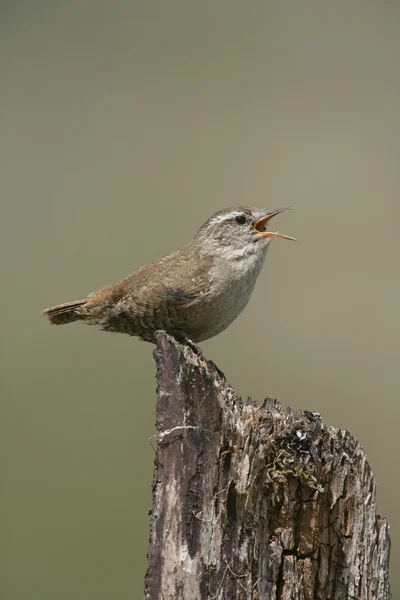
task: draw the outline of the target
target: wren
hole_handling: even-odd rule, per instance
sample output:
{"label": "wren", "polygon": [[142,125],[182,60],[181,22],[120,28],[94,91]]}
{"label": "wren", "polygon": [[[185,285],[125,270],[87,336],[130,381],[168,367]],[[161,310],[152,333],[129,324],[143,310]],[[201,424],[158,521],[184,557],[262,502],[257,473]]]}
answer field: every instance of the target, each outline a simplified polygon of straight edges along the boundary
{"label": "wren", "polygon": [[52,324],[59,325],[80,321],[90,325],[96,325],[105,331],[123,333],[154,343],[156,330],[164,330],[173,335],[182,336],[196,343],[210,338],[225,330],[237,317],[247,305],[264,262],[272,238],[296,239],[276,232],[267,231],[266,226],[272,217],[288,209],[283,208],[267,212],[247,205],[222,210],[213,215],[200,228],[192,241],[181,249],[149,263],[119,282],[91,293],[87,298],[51,307],[43,311]]}

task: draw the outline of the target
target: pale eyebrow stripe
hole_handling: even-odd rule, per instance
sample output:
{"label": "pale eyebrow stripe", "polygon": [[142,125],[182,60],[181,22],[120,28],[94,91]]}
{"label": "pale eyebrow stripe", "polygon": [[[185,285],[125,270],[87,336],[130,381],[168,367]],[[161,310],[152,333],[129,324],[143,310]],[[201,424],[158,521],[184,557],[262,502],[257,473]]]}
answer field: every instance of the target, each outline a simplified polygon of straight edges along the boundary
{"label": "pale eyebrow stripe", "polygon": [[239,215],[243,213],[241,213],[237,211],[229,213],[223,215],[219,215],[213,218],[212,221],[214,223],[220,223],[229,220],[234,217]]}

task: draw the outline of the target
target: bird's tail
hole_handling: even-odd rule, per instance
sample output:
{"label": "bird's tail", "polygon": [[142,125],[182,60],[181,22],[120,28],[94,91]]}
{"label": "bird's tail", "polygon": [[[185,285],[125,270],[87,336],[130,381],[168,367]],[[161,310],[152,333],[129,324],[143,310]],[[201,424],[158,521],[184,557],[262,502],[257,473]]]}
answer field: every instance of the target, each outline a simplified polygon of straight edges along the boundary
{"label": "bird's tail", "polygon": [[82,314],[81,315],[78,309],[83,306],[87,303],[86,299],[82,300],[79,300],[62,304],[45,309],[42,314],[46,315],[49,319],[51,324],[60,325],[70,323],[84,318]]}

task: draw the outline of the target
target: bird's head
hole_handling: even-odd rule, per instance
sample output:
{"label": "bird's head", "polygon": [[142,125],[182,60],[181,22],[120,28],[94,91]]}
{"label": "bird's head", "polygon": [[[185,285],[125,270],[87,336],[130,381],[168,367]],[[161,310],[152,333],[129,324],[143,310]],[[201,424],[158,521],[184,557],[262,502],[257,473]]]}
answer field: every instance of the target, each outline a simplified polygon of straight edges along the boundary
{"label": "bird's head", "polygon": [[281,238],[295,241],[295,238],[276,232],[269,231],[267,227],[271,219],[276,215],[291,208],[283,208],[270,211],[247,206],[240,206],[221,210],[215,214],[203,224],[196,234],[195,240],[199,242],[205,252],[218,253],[227,257],[237,258],[265,253],[272,238]]}

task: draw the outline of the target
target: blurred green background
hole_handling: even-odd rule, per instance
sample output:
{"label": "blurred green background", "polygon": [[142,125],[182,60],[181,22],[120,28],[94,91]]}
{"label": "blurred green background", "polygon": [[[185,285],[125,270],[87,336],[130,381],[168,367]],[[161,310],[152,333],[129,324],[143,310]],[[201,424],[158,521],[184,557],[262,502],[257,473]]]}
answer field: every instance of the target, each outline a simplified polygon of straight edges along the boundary
{"label": "blurred green background", "polygon": [[148,261],[187,242],[214,211],[241,203],[272,208],[294,204],[296,211],[277,217],[276,228],[299,239],[299,244],[275,241],[249,307],[227,331],[201,346],[207,355],[216,361],[238,393],[260,399],[271,395],[294,407],[318,410],[327,424],[349,429],[363,444],[378,483],[378,510],[389,519],[392,530],[392,584],[395,598],[400,592],[399,557],[399,437],[400,75],[400,7],[397,2],[343,1],[330,2],[216,1],[40,1],[2,2],[0,10],[1,109],[0,114],[1,268],[1,523],[0,595],[3,600],[98,600],[142,598],[154,453],[147,440],[154,434],[156,385],[152,346],[126,336],[114,336],[79,324],[64,328],[50,327],[39,311],[49,305],[82,297],[96,288],[116,281]]}

